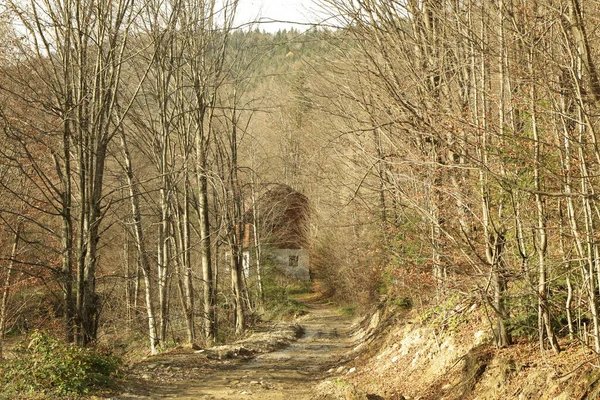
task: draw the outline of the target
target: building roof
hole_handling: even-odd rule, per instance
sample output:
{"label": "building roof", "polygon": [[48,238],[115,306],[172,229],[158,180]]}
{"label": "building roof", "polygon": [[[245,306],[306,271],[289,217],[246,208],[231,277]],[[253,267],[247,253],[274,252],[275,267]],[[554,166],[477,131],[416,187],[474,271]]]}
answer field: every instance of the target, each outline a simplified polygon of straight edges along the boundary
{"label": "building roof", "polygon": [[[286,185],[280,184],[272,184],[267,186],[256,202],[256,211],[257,221],[253,221],[254,212],[251,208],[247,214],[251,216],[249,220],[258,227],[261,243],[277,248],[299,249],[308,247],[309,236],[310,206],[308,198],[303,194]],[[244,242],[250,242],[250,238],[244,231]],[[252,229],[245,229],[245,231],[252,231]]]}

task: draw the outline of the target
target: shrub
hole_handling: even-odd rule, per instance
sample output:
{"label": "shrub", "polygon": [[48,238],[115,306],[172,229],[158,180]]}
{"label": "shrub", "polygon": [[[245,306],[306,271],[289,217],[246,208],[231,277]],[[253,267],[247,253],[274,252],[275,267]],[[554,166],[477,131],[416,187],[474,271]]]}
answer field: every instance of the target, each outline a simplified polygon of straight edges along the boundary
{"label": "shrub", "polygon": [[409,297],[401,297],[403,298],[399,298],[391,300],[391,303],[402,309],[407,310],[412,308],[413,306],[413,300]]}
{"label": "shrub", "polygon": [[22,343],[16,350],[16,357],[0,367],[0,391],[5,395],[19,397],[42,397],[63,398],[84,395],[104,387],[110,386],[118,373],[121,362],[119,358],[109,353],[99,351],[95,349],[79,347],[71,344],[66,344],[44,333],[34,332],[28,345]]}

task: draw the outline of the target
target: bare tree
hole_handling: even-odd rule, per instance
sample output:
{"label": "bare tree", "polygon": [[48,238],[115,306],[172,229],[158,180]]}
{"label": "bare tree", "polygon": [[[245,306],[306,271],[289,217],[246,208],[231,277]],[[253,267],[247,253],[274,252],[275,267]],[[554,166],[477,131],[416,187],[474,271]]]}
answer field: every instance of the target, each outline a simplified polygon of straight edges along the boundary
{"label": "bare tree", "polygon": [[[44,177],[49,198],[53,198],[62,222],[61,240],[63,263],[61,280],[65,296],[65,317],[68,339],[76,332],[79,343],[86,344],[96,339],[100,306],[96,291],[96,274],[101,225],[105,210],[103,186],[108,147],[128,108],[126,98],[123,102],[123,113],[116,113],[122,82],[121,72],[126,58],[127,40],[135,14],[132,2],[127,0],[98,3],[81,0],[42,0],[25,3],[9,1],[8,5],[23,26],[25,37],[19,45],[19,55],[23,64],[36,78],[37,88],[28,87],[28,82],[20,81],[29,91],[21,96],[22,100],[38,105],[40,110],[56,122],[57,128],[49,131],[36,121],[30,121],[40,134],[51,133],[57,137],[53,153],[57,182],[50,177]],[[72,282],[76,282],[74,296]]]}

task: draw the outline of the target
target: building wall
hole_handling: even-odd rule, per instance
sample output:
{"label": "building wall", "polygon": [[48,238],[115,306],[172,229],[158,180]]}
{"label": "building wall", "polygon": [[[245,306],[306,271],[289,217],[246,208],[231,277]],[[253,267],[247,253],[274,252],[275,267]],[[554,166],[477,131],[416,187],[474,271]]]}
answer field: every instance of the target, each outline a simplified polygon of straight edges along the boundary
{"label": "building wall", "polygon": [[309,252],[305,249],[282,249],[270,248],[265,251],[267,255],[284,274],[292,278],[304,281],[310,280],[309,263]]}

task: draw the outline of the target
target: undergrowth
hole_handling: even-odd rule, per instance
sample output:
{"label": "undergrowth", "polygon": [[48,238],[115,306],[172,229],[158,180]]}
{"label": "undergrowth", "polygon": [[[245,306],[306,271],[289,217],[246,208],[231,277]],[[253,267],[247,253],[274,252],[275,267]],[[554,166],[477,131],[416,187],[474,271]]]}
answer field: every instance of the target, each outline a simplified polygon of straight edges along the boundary
{"label": "undergrowth", "polygon": [[299,295],[310,293],[312,288],[310,281],[302,282],[293,280],[280,276],[269,276],[264,280],[265,300],[265,315],[267,319],[283,319],[292,318],[306,314],[308,309],[305,304],[293,298]]}
{"label": "undergrowth", "polygon": [[268,309],[268,313],[269,319],[279,319],[294,318],[307,313],[308,307],[303,303],[298,301],[291,298],[284,298],[277,301],[270,302]]}
{"label": "undergrowth", "polygon": [[120,371],[121,359],[111,354],[94,349],[81,347],[65,343],[44,333],[34,332],[27,344],[23,342],[15,350],[15,357],[0,366],[0,398],[60,398],[65,399],[79,397],[112,386]]}
{"label": "undergrowth", "polygon": [[450,335],[456,333],[460,328],[460,326],[467,322],[467,316],[464,314],[468,307],[469,303],[465,303],[465,300],[460,295],[456,294],[449,297],[444,301],[430,308],[421,314],[421,321],[426,322],[437,330],[448,332]]}

